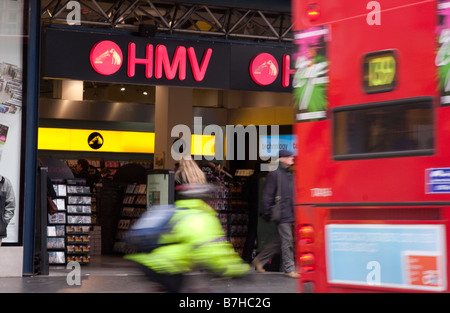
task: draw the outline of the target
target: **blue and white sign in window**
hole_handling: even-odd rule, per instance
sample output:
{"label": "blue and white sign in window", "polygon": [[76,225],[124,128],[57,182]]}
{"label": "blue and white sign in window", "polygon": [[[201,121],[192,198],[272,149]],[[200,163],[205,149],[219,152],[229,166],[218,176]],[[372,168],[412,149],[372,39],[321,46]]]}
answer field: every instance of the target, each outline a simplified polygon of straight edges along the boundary
{"label": "blue and white sign in window", "polygon": [[426,194],[435,193],[450,193],[450,168],[430,168],[432,169],[427,169],[425,174],[426,178]]}
{"label": "blue and white sign in window", "polygon": [[293,152],[295,156],[297,152],[297,143],[295,135],[280,135],[275,138],[274,136],[262,136],[262,134],[259,138],[259,153],[260,157],[270,157],[277,156],[280,150],[287,150]]}

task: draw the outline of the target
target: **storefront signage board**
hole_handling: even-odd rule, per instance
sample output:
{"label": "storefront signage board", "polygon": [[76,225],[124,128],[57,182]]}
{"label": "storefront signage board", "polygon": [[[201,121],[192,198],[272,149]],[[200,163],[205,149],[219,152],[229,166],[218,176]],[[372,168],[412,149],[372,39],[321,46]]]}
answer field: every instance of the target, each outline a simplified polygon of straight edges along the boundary
{"label": "storefront signage board", "polygon": [[48,78],[69,79],[118,83],[175,86],[237,90],[283,92],[291,93],[290,80],[290,57],[293,46],[286,44],[280,45],[244,44],[236,41],[232,42],[207,40],[190,40],[171,37],[142,37],[129,33],[107,33],[69,30],[49,27],[45,32],[44,41],[44,76]]}
{"label": "storefront signage board", "polygon": [[[79,129],[53,128],[40,127],[38,131],[38,150],[78,151],[97,152],[132,153],[146,153],[150,154],[154,153],[155,141],[155,132],[149,132],[121,131],[101,130]],[[191,137],[191,151],[192,155],[196,155],[213,156],[215,152],[215,136],[211,135],[199,135],[193,134]]]}

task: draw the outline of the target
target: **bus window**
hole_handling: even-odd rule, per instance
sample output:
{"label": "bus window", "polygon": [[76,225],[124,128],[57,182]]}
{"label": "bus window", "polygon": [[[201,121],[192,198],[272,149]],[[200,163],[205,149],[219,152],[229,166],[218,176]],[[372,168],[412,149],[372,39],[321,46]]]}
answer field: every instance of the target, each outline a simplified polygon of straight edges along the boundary
{"label": "bus window", "polygon": [[340,107],[334,109],[334,156],[335,160],[379,158],[420,155],[433,155],[434,142],[433,131],[433,107],[431,98],[420,98],[418,99],[408,99],[363,105]]}

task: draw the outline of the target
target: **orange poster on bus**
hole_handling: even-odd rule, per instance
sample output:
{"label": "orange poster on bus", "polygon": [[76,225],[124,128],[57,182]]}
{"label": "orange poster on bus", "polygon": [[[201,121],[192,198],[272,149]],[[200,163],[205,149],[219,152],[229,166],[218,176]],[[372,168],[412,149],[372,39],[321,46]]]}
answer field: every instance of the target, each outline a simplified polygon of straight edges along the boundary
{"label": "orange poster on bus", "polygon": [[420,286],[435,287],[440,285],[440,277],[441,275],[439,269],[439,256],[435,255],[416,255],[412,254],[410,255],[406,255],[406,264],[407,272],[406,270],[407,279],[410,285]]}

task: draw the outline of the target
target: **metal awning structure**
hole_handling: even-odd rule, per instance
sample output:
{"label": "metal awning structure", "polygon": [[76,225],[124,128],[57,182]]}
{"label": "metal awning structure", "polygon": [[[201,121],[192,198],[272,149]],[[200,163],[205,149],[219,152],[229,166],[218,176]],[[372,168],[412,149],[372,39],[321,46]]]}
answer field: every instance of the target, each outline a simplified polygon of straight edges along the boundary
{"label": "metal awning structure", "polygon": [[[133,31],[138,31],[140,24],[159,33],[185,35],[249,41],[289,43],[293,41],[291,12],[287,10],[269,11],[265,5],[260,8],[256,5],[240,8],[235,5],[226,5],[227,1],[191,1],[185,2],[175,1],[145,0],[80,0],[76,1],[62,0],[42,0],[41,20],[45,23],[67,24],[68,15],[73,12],[73,5],[80,5],[80,26],[93,28],[118,29]],[[243,1],[243,6],[247,2]]]}

